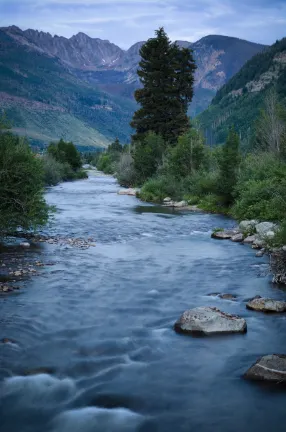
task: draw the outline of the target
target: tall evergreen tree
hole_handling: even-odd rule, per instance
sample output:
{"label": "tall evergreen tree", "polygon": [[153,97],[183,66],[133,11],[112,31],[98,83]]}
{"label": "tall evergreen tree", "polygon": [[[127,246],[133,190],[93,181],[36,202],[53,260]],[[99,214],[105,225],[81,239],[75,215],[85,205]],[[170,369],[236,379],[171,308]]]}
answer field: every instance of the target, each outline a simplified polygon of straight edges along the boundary
{"label": "tall evergreen tree", "polygon": [[195,66],[191,50],[187,49],[180,49],[177,44],[172,44],[169,39],[163,28],[156,31],[156,37],[150,39],[141,47],[140,54],[142,58],[139,64],[138,75],[144,88],[138,89],[135,93],[136,101],[142,106],[135,113],[131,125],[136,131],[132,140],[136,142],[144,139],[147,133],[151,131],[162,136],[166,143],[174,144],[180,135],[184,133],[189,127],[189,120],[187,114],[188,106],[192,99]]}

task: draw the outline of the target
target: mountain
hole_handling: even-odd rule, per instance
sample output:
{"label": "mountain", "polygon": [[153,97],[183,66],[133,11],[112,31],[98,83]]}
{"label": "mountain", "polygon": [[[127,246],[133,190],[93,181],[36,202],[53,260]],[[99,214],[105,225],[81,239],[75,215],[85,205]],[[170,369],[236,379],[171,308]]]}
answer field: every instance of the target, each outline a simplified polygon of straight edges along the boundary
{"label": "mountain", "polygon": [[251,128],[263,105],[264,98],[266,93],[271,87],[275,87],[281,100],[286,102],[286,37],[255,56],[245,64],[240,71],[236,74],[218,91],[209,108],[198,117],[201,127],[204,130],[210,144],[216,144],[224,141],[230,126],[234,125],[242,139],[248,140],[251,132]]}
{"label": "mountain", "polygon": [[[23,31],[15,26],[0,28],[0,107],[5,108],[20,133],[25,133],[35,140],[46,142],[62,136],[66,139],[72,139],[75,143],[85,145],[105,146],[117,135],[121,141],[128,141],[131,132],[129,122],[136,107],[133,95],[135,90],[140,84],[136,73],[140,59],[139,51],[144,42],[138,42],[125,51],[109,41],[90,37],[83,33],[67,38],[31,29]],[[264,49],[264,46],[235,38],[214,35],[206,37],[192,44],[186,41],[178,41],[178,45],[193,48],[197,65],[195,95],[190,111],[190,115],[196,115],[207,107],[218,89],[222,86],[254,55]]]}

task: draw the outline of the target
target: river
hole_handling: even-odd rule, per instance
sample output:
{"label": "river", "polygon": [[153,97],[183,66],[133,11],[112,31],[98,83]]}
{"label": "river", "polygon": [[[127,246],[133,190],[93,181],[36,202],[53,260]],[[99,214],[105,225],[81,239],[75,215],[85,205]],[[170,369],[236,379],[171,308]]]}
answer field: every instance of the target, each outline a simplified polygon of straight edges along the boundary
{"label": "river", "polygon": [[[17,294],[0,299],[1,336],[17,340],[17,344],[0,344],[1,377],[0,392],[0,432],[106,432],[137,431],[141,432],[238,431],[285,431],[286,393],[277,386],[263,386],[243,380],[241,376],[259,356],[269,353],[284,353],[286,344],[286,315],[266,315],[245,310],[245,300],[256,295],[285,299],[286,293],[271,285],[267,270],[267,258],[257,258],[249,246],[210,239],[212,227],[231,227],[235,222],[223,216],[184,212],[174,213],[170,210],[143,203],[133,197],[117,195],[118,186],[113,178],[91,174],[88,180],[62,184],[49,190],[46,195],[49,203],[58,207],[54,223],[47,233],[75,237],[94,237],[97,245],[86,250],[60,245],[39,244],[37,251],[38,256],[56,261],[56,266],[46,267]],[[175,334],[173,324],[184,310],[203,305],[215,306],[227,312],[238,314],[247,319],[248,334],[217,337],[192,337]],[[207,296],[213,292],[237,294],[237,302]],[[23,377],[24,371],[44,367],[48,373]]]}

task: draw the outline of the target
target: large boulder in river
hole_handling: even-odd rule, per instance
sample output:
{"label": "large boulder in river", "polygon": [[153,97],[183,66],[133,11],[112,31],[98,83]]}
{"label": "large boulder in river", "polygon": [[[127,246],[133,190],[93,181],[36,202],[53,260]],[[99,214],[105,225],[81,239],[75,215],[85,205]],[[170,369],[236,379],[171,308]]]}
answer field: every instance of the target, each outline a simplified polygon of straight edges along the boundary
{"label": "large boulder in river", "polygon": [[185,311],[175,324],[174,327],[175,331],[180,333],[193,334],[201,333],[206,335],[217,334],[240,333],[245,333],[247,329],[246,321],[243,318],[225,313],[214,307],[199,307],[194,309]]}
{"label": "large boulder in river", "polygon": [[236,242],[242,242],[244,238],[244,237],[242,233],[238,233],[236,234],[231,237],[231,241]]}
{"label": "large boulder in river", "polygon": [[264,298],[260,297],[261,298],[255,298],[251,300],[246,304],[246,308],[252,310],[264,312],[285,312],[286,310],[286,302],[272,299],[268,298]]}
{"label": "large boulder in river", "polygon": [[275,232],[276,229],[277,231],[277,227],[274,223],[270,222],[261,222],[255,226],[255,228],[259,238],[262,239],[266,237],[268,232]]}
{"label": "large boulder in river", "polygon": [[244,378],[252,380],[262,380],[280,383],[286,383],[286,355],[273,354],[264,356],[257,360],[255,364],[251,366],[249,370],[244,374]]}
{"label": "large boulder in river", "polygon": [[188,203],[184,200],[179,202],[174,202],[173,206],[176,208],[180,208],[187,207],[188,205]]}

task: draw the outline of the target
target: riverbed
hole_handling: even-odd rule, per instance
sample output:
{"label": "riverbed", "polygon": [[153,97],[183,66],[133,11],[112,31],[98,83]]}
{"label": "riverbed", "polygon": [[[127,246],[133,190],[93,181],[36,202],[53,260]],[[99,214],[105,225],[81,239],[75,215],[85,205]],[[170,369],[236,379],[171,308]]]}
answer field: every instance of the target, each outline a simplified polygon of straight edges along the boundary
{"label": "riverbed", "polygon": [[[46,195],[47,201],[58,208],[52,225],[44,231],[47,235],[95,239],[96,247],[83,250],[66,245],[38,244],[37,249],[38,259],[55,262],[54,266],[43,268],[38,276],[30,279],[18,293],[0,299],[1,338],[8,338],[15,342],[0,344],[0,432],[105,432],[138,431],[142,432],[237,431],[285,431],[286,391],[277,386],[262,386],[242,379],[242,375],[259,356],[269,353],[286,353],[286,315],[266,315],[245,310],[245,300],[257,295],[286,300],[286,292],[271,284],[268,272],[268,257],[256,258],[253,250],[245,245],[210,239],[213,227],[234,227],[234,221],[222,216],[193,212],[180,212],[141,202],[135,197],[117,195],[118,185],[113,178],[92,172],[88,180],[62,184],[50,189]],[[247,334],[213,337],[192,337],[176,334],[172,326],[184,310],[198,306],[217,306],[227,312],[240,315],[247,320],[248,330]],[[208,296],[212,292],[236,294],[236,302]]]}

